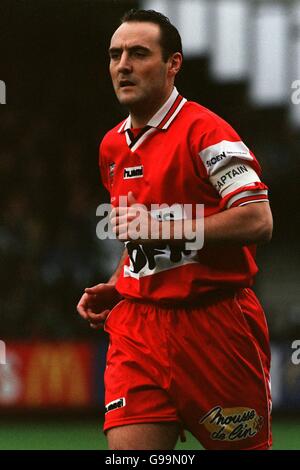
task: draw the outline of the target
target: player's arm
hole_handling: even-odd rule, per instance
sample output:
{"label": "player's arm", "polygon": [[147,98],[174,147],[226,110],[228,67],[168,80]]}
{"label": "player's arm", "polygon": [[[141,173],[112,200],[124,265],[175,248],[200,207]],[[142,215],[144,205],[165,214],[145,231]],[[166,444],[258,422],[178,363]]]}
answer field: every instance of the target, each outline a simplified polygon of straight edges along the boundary
{"label": "player's arm", "polygon": [[[271,239],[273,227],[273,222],[271,210],[268,202],[257,202],[241,206],[230,208],[219,213],[204,218],[204,245],[213,244],[235,244],[243,246],[251,244],[255,244],[267,242]],[[197,236],[197,229],[196,220],[184,221],[186,224],[185,233],[187,239],[191,240],[193,232]],[[173,233],[181,229],[181,221],[173,221],[174,226]]]}
{"label": "player's arm", "polygon": [[121,300],[121,296],[116,289],[115,286],[124,264],[124,262],[127,256],[127,250],[125,249],[118,265],[115,271],[107,283],[101,283],[92,287],[86,288],[77,306],[77,310],[81,317],[88,321],[89,321],[91,327],[95,329],[102,328],[106,318],[111,309]]}
{"label": "player's arm", "polygon": [[271,240],[273,228],[273,220],[269,202],[257,202],[241,206],[230,208],[222,212],[209,216],[204,219],[204,244],[227,243],[232,243],[242,245],[264,243]]}
{"label": "player's arm", "polygon": [[[260,202],[252,203],[242,206],[234,207],[204,218],[204,244],[218,244],[220,243],[237,244],[241,246],[266,242],[271,239],[273,227],[273,222],[269,202]],[[140,211],[139,216],[140,224],[150,226],[148,238],[135,238],[134,229],[136,227],[134,211],[131,217],[127,212],[126,217],[118,213],[113,217],[112,222],[115,232],[122,240],[129,240],[136,243],[145,244],[157,244],[158,240],[174,244],[182,244],[182,242],[192,242],[196,239],[201,239],[201,234],[197,233],[199,221],[195,219],[191,220],[180,220],[160,222],[151,217],[150,213],[146,211]],[[165,233],[169,233],[169,237],[163,238]],[[170,224],[170,230],[163,226]]]}
{"label": "player's arm", "polygon": [[[271,210],[268,202],[264,201],[258,202],[250,202],[245,205],[232,207],[210,216],[204,218],[204,244],[212,244],[225,243],[243,245],[260,243],[269,241],[272,234],[273,224]],[[158,240],[174,244],[182,244],[182,242],[191,242],[195,239],[200,240],[201,234],[197,232],[199,226],[196,219],[192,220],[159,221],[153,218],[149,212],[143,208],[137,211],[139,206],[136,202],[132,193],[129,193],[128,198],[129,205],[126,207],[114,208],[112,212],[111,219],[113,230],[120,239],[143,244],[156,244]],[[137,238],[136,234],[136,230],[137,225],[148,227],[146,238]],[[169,234],[166,239],[163,234]],[[169,229],[165,226],[170,225]]]}

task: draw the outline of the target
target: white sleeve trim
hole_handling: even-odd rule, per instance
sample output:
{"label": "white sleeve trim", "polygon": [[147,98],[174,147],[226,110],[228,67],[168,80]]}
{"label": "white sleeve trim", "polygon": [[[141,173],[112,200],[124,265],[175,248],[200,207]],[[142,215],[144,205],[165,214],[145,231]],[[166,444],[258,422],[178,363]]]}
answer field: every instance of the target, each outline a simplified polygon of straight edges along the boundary
{"label": "white sleeve trim", "polygon": [[[264,195],[266,196],[268,195],[268,191],[266,190],[252,190],[254,191],[248,190],[250,191],[244,191],[237,194],[233,196],[228,200],[227,207],[228,208],[237,201],[246,197],[256,196],[260,195]],[[246,203],[242,203],[241,205],[248,203],[249,202],[244,202]],[[248,201],[251,202],[253,201]]]}
{"label": "white sleeve trim", "polygon": [[255,200],[246,201],[243,203],[239,204],[239,207],[249,204],[253,203],[264,202],[269,202],[269,200],[267,199],[259,199]]}

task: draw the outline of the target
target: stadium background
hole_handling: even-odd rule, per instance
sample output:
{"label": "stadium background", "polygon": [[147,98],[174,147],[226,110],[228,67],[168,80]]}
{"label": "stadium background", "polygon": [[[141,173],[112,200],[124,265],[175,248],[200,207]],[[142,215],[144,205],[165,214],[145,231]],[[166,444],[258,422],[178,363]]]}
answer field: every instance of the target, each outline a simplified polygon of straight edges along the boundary
{"label": "stadium background", "polygon": [[[91,331],[76,313],[75,307],[84,287],[107,280],[114,267],[120,248],[118,242],[100,242],[96,237],[96,207],[108,198],[100,184],[97,162],[99,141],[106,131],[126,115],[115,99],[107,71],[108,61],[107,48],[111,34],[125,11],[134,6],[153,6],[167,13],[179,27],[187,48],[184,68],[178,77],[177,86],[184,96],[211,108],[231,123],[258,157],[263,167],[265,181],[269,186],[275,225],[273,241],[258,252],[260,270],[255,289],[263,303],[268,319],[273,351],[274,449],[300,449],[300,366],[292,363],[292,342],[300,338],[299,260],[299,196],[300,104],[291,104],[292,82],[300,78],[300,1],[186,0],[145,2],[102,0],[0,0],[0,79],[6,83],[6,105],[0,108],[0,255],[0,339],[6,343],[6,364],[0,364],[0,449],[104,449],[105,444],[101,431],[103,411],[103,373],[107,340],[103,333]],[[221,50],[231,29],[239,35],[241,49]],[[186,448],[197,449],[199,445],[189,436]]]}

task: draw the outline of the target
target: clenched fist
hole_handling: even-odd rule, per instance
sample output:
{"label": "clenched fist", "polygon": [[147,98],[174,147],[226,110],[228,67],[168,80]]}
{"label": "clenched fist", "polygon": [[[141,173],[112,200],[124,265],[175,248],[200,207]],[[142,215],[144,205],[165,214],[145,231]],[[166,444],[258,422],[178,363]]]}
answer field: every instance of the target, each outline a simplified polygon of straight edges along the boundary
{"label": "clenched fist", "polygon": [[91,327],[95,329],[103,328],[106,317],[110,311],[121,299],[120,295],[113,284],[101,283],[97,285],[86,289],[77,306],[77,310],[81,317],[88,321]]}

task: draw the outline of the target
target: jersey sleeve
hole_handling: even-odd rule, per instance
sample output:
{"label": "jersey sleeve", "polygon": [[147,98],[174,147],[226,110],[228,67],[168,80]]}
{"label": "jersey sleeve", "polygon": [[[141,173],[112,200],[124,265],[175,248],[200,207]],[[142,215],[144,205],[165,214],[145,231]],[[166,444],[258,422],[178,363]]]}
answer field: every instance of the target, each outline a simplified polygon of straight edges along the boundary
{"label": "jersey sleeve", "polygon": [[99,149],[99,166],[101,179],[103,184],[106,189],[110,192],[109,173],[109,169],[105,158],[105,154],[103,140],[100,144]]}
{"label": "jersey sleeve", "polygon": [[204,125],[203,122],[194,129],[194,139],[196,139],[197,165],[201,175],[205,177],[216,190],[221,200],[221,208],[227,208],[244,205],[250,203],[268,200],[268,188],[260,179],[261,173],[261,169],[259,164],[253,153],[241,140],[239,136],[229,124],[217,116],[213,118],[210,117]]}

